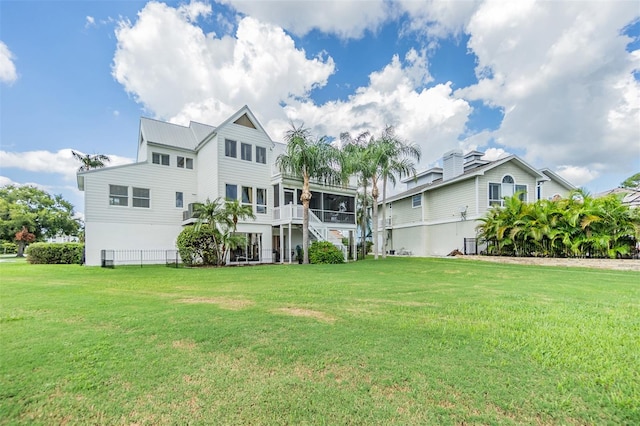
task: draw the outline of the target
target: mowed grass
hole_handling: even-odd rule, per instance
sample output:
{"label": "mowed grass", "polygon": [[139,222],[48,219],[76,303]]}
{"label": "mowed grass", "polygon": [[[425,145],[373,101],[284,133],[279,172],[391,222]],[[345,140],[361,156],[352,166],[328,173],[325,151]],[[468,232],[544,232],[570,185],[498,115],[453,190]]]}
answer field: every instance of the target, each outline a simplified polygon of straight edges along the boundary
{"label": "mowed grass", "polygon": [[0,263],[0,423],[5,424],[522,424],[640,424],[640,276],[636,272],[506,265],[456,259],[395,258],[331,266],[276,265],[217,269],[197,269],[157,267],[110,269]]}

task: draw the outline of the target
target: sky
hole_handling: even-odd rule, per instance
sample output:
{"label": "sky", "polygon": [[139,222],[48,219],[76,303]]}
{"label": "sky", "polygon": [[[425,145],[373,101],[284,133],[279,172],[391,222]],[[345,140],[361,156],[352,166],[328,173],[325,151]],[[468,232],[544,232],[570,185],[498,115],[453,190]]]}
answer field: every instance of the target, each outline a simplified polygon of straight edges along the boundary
{"label": "sky", "polygon": [[379,134],[387,125],[393,125],[399,137],[422,147],[418,171],[437,165],[443,154],[452,149],[485,151],[488,160],[515,153],[534,167],[551,169],[577,186],[594,193],[613,188],[640,169],[640,1],[522,1],[340,0],[335,1],[233,0],[177,2],[137,1],[66,1],[0,0],[0,184],[32,184],[69,200],[81,215],[84,208],[83,193],[77,189],[75,173],[79,165],[70,150],[86,154],[107,154],[113,166],[135,161],[140,116],[187,125],[191,120],[216,126],[246,104],[252,109],[273,140],[280,141],[292,122],[310,128],[314,135],[338,138],[342,132]]}

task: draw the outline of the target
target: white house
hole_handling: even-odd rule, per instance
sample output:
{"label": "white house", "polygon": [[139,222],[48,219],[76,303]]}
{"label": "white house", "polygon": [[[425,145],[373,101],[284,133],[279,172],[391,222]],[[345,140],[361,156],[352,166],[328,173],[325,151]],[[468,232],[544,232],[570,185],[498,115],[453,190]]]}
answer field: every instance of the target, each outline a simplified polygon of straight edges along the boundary
{"label": "white house", "polygon": [[483,160],[484,153],[477,151],[470,152],[465,155],[458,149],[443,154],[442,167],[436,167],[420,173],[415,178],[405,179],[407,190],[387,199],[386,224],[379,223],[380,235],[377,247],[382,247],[383,233],[387,233],[387,246],[383,249],[396,253],[409,253],[419,256],[444,256],[456,249],[468,253],[475,252],[476,226],[491,206],[502,205],[505,197],[520,192],[523,201],[532,202],[538,199],[550,199],[556,196],[565,196],[576,187],[548,169],[538,170],[514,155],[493,161]]}
{"label": "white house", "polygon": [[[281,174],[274,165],[278,154],[284,152],[285,145],[272,140],[246,105],[217,127],[193,122],[186,127],[142,117],[140,122],[137,161],[132,164],[78,172],[78,188],[85,192],[85,256],[87,265],[100,265],[109,254],[119,263],[161,262],[165,253],[176,250],[176,238],[183,228],[194,223],[194,206],[209,199],[230,198],[252,206],[256,219],[238,222],[238,232],[247,235],[247,246],[231,253],[229,262],[251,262],[258,263],[291,262],[295,254],[295,247],[302,244],[302,208],[299,204],[301,181]],[[310,233],[312,238],[331,241],[346,253],[340,237],[355,241],[355,188],[330,186],[312,182]]]}

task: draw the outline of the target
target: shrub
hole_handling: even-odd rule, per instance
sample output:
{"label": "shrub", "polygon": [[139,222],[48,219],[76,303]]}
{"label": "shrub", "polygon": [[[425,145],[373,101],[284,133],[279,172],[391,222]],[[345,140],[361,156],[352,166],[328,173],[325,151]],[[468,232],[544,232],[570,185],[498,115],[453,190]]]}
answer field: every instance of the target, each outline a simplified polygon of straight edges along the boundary
{"label": "shrub", "polygon": [[177,238],[177,245],[180,256],[184,264],[190,266],[201,264],[207,265],[211,265],[216,263],[217,254],[216,247],[214,243],[213,231],[209,225],[203,224],[198,230],[193,226],[184,228]]}
{"label": "shrub", "polygon": [[2,242],[0,249],[3,254],[16,254],[17,252],[17,244],[12,242]]}
{"label": "shrub", "polygon": [[82,264],[83,260],[84,245],[80,243],[32,243],[27,250],[27,261],[32,264]]}
{"label": "shrub", "polygon": [[309,261],[313,264],[335,264],[344,263],[344,257],[342,252],[335,246],[331,242],[322,241],[324,242],[316,241],[312,243],[312,244],[309,250]]}

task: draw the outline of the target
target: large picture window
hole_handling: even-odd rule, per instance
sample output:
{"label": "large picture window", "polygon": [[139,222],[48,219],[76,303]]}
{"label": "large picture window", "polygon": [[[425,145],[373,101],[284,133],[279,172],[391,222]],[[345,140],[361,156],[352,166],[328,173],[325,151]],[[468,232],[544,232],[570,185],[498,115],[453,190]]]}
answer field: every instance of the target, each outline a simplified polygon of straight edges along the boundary
{"label": "large picture window", "polygon": [[501,183],[489,183],[489,206],[504,206],[504,198],[511,197],[517,193],[520,200],[524,202],[527,201],[527,185],[520,185],[516,184],[514,178],[509,175],[505,175],[502,179]]}
{"label": "large picture window", "polygon": [[231,200],[237,200],[238,197],[237,192],[237,185],[231,184],[226,184],[225,191],[225,198]]}
{"label": "large picture window", "polygon": [[237,142],[233,140],[225,139],[225,156],[235,158],[237,158],[237,153],[236,151],[237,147]]}
{"label": "large picture window", "polygon": [[132,187],[132,207],[150,208],[150,190],[145,188],[140,188]]}
{"label": "large picture window", "polygon": [[252,145],[244,143],[241,143],[241,159],[247,161],[252,161]]}
{"label": "large picture window", "polygon": [[115,206],[128,206],[128,186],[113,185],[109,185],[109,204]]}
{"label": "large picture window", "polygon": [[267,190],[263,188],[257,188],[256,191],[256,213],[262,214],[266,214],[267,212]]}

